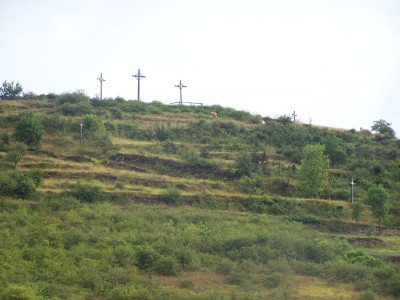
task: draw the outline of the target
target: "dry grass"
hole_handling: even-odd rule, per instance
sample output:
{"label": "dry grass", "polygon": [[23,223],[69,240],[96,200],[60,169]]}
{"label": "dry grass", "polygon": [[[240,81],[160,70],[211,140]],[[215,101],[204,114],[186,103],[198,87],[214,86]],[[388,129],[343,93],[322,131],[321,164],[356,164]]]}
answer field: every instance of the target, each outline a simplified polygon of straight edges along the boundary
{"label": "dry grass", "polygon": [[315,300],[344,299],[358,299],[359,293],[354,291],[354,287],[353,284],[347,284],[343,283],[333,284],[324,280],[320,278],[308,276],[295,276],[295,284],[293,288],[294,299],[311,299]]}
{"label": "dry grass", "polygon": [[193,281],[195,290],[201,291],[213,289],[220,290],[225,290],[230,288],[231,286],[228,285],[224,276],[215,273],[205,272],[186,272],[188,273],[183,273],[177,276],[171,277],[157,277],[157,281],[161,284],[165,286],[171,286],[178,289],[181,288],[180,286],[183,281]]}

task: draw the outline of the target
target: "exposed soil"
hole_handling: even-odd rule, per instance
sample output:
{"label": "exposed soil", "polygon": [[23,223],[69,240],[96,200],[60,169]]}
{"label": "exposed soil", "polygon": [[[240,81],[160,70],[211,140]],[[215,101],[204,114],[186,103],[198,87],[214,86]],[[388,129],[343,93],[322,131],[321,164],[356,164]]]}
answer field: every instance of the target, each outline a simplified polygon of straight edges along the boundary
{"label": "exposed soil", "polygon": [[73,155],[75,156],[69,156],[65,158],[64,159],[68,161],[79,162],[91,162],[91,159],[83,156],[77,155]]}
{"label": "exposed soil", "polygon": [[39,155],[39,154],[43,154],[53,158],[57,158],[57,154],[56,156],[53,152],[49,151],[39,150],[35,150],[33,151],[29,151],[30,154]]}
{"label": "exposed soil", "polygon": [[113,168],[121,168],[127,170],[139,172],[145,173],[149,171],[148,170],[144,168],[124,163],[122,163],[115,161],[108,161],[104,164],[107,166]]}
{"label": "exposed soil", "polygon": [[187,164],[171,160],[162,159],[155,157],[149,157],[141,155],[133,154],[128,154],[118,153],[109,159],[112,161],[107,163],[112,167],[112,162],[118,163],[120,167],[131,169],[133,168],[145,170],[149,168],[157,168],[158,173],[169,173],[173,172],[176,176],[177,175],[189,174],[201,177],[208,177],[212,176],[223,179],[228,178],[232,178],[233,174],[227,171],[215,168],[198,166],[191,166]]}
{"label": "exposed soil", "polygon": [[389,262],[393,263],[400,264],[400,258],[399,256],[395,256],[393,257],[389,257]]}
{"label": "exposed soil", "polygon": [[69,172],[69,173],[64,172],[52,171],[46,171],[42,174],[44,178],[60,178],[79,179],[83,179],[94,178],[103,181],[115,182],[117,179],[117,177],[113,175],[106,173],[85,173],[79,172],[73,173]]}
{"label": "exposed soil", "polygon": [[[350,235],[366,235],[368,231],[368,224],[354,223],[338,221],[324,221],[317,224],[310,224],[310,226],[319,231],[337,233],[345,234]],[[387,227],[381,226],[381,235],[386,236],[400,236],[400,228],[396,227]],[[373,234],[379,234],[377,225]]]}
{"label": "exposed soil", "polygon": [[364,247],[380,247],[385,245],[385,243],[382,239],[376,238],[367,238],[357,237],[353,237],[351,238],[346,238],[347,241],[352,244],[357,246]]}

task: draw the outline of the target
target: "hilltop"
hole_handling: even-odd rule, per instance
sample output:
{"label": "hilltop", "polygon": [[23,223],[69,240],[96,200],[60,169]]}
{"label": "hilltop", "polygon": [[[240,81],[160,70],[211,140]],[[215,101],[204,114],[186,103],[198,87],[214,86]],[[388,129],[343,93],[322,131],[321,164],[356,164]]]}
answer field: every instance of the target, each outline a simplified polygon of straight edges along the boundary
{"label": "hilltop", "polygon": [[[3,234],[0,254],[4,257],[0,270],[4,293],[26,293],[29,299],[77,297],[95,299],[140,299],[256,299],[268,297],[276,299],[335,299],[339,296],[348,299],[378,296],[389,298],[399,296],[400,271],[395,262],[400,260],[399,219],[400,197],[400,142],[382,128],[374,133],[330,128],[294,122],[286,116],[273,119],[219,106],[176,106],[116,99],[96,100],[77,92],[32,99],[0,101],[0,149],[2,174],[0,180],[0,230]],[[308,145],[322,145],[330,164],[324,171],[325,180],[320,192],[311,197],[304,194],[298,174],[302,166],[303,150]],[[379,185],[389,194],[390,207],[380,235],[373,225],[377,223],[366,200],[370,188]],[[30,142],[16,134],[16,127],[23,118],[29,119],[26,131],[31,126],[40,132],[37,142]],[[363,204],[362,214],[354,220],[355,203]],[[354,178],[354,204],[350,203],[350,180]],[[210,112],[217,112],[218,118],[210,118]],[[30,139],[38,132],[32,131]]]}

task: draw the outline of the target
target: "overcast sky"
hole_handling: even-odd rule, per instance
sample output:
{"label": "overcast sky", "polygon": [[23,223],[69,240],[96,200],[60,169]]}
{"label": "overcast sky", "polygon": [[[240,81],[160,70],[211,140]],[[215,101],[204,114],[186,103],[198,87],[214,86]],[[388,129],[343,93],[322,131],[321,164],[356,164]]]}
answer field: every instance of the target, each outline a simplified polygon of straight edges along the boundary
{"label": "overcast sky", "polygon": [[141,99],[146,102],[156,100],[165,103],[179,101],[179,89],[173,86],[181,81],[188,87],[183,89],[183,101],[202,102],[207,105],[217,104],[272,117],[291,114],[294,110],[302,122],[351,129],[372,126],[374,120],[385,119],[400,136],[400,0],[184,0],[34,0],[0,0],[0,81],[19,81],[26,92],[43,93],[60,93],[82,89],[91,97],[99,94],[100,84],[97,79],[103,73],[103,98],[120,96],[126,99],[137,99],[137,80],[132,77],[139,69],[146,78],[141,81]]}

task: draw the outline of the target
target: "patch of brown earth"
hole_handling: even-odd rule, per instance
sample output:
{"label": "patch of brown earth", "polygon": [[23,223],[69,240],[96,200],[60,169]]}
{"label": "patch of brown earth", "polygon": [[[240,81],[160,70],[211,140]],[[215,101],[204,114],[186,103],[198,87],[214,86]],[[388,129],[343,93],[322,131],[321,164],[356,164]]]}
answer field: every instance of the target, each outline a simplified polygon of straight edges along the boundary
{"label": "patch of brown earth", "polygon": [[[172,172],[180,174],[189,174],[197,176],[204,177],[214,176],[222,179],[226,178],[230,178],[234,175],[232,173],[221,169],[203,166],[191,166],[188,164],[171,160],[162,159],[157,157],[148,157],[143,155],[133,154],[128,154],[118,153],[110,158],[111,163],[114,162],[115,167],[115,162],[119,164],[120,167],[129,169],[134,168],[156,168],[158,173],[170,173]],[[112,166],[109,162],[106,164]]]}

